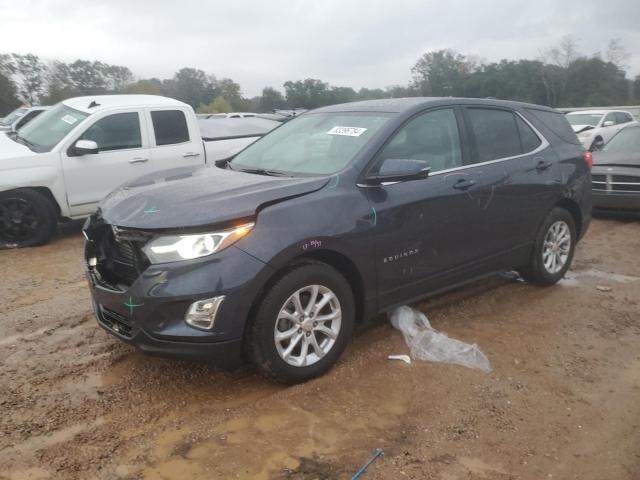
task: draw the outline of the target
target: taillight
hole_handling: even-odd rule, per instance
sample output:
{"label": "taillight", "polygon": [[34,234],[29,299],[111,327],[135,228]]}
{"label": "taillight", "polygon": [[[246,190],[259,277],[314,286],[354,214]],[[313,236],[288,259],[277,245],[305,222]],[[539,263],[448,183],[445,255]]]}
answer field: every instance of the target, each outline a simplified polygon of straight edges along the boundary
{"label": "taillight", "polygon": [[592,169],[593,161],[593,156],[591,152],[589,151],[585,151],[582,156],[587,165],[590,170]]}

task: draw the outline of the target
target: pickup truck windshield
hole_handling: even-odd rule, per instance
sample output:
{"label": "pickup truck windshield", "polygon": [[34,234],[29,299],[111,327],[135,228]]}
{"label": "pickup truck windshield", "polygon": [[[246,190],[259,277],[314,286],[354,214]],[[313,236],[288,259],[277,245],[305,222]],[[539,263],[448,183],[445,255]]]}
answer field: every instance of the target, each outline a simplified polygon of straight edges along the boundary
{"label": "pickup truck windshield", "polygon": [[17,141],[22,141],[33,150],[40,153],[49,151],[56,145],[80,122],[86,118],[89,114],[71,108],[61,103],[44,112],[19,130]]}
{"label": "pickup truck windshield", "polygon": [[0,119],[0,124],[7,126],[10,125],[19,118],[23,116],[27,110],[27,108],[18,108],[5,117],[1,120]]}
{"label": "pickup truck windshield", "polygon": [[342,170],[387,121],[392,114],[353,112],[339,112],[335,113],[310,113],[290,121],[270,133],[238,154],[231,162],[231,168],[238,170],[257,170],[282,173],[290,175],[328,175]]}

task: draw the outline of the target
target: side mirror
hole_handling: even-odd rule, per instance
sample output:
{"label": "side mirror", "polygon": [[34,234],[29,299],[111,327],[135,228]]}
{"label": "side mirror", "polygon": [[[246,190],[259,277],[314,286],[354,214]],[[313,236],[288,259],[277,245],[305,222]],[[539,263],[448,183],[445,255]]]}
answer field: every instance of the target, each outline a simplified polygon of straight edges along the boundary
{"label": "side mirror", "polygon": [[92,140],[81,140],[76,141],[74,145],[74,150],[75,154],[79,156],[91,154],[98,154],[99,150],[98,144]]}
{"label": "side mirror", "polygon": [[614,122],[610,120],[608,120],[603,123],[603,127],[609,127],[614,125]]}
{"label": "side mirror", "polygon": [[371,185],[379,185],[386,182],[402,182],[406,181],[426,179],[429,175],[430,167],[426,161],[410,159],[394,159],[390,158],[384,160],[377,174],[367,176],[365,180],[366,184]]}

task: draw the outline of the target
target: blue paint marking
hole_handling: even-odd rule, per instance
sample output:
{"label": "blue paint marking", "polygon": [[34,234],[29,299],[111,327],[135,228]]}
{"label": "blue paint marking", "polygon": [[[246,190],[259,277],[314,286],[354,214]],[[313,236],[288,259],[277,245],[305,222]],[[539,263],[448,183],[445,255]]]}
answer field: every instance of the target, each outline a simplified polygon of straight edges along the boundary
{"label": "blue paint marking", "polygon": [[377,213],[375,208],[373,207],[371,207],[372,212],[373,216],[372,221],[372,225],[375,226],[377,225]]}
{"label": "blue paint marking", "polygon": [[159,210],[155,207],[151,207],[153,208],[146,209],[142,212],[146,215],[146,214],[150,214],[157,213]]}
{"label": "blue paint marking", "polygon": [[340,175],[335,176],[337,177],[332,178],[332,183],[328,188],[328,189],[332,189],[337,187],[340,181]]}
{"label": "blue paint marking", "polygon": [[352,478],[351,480],[357,480],[371,463],[377,459],[384,451],[385,450],[381,448],[381,449],[376,450],[376,452],[372,457],[364,466],[360,468]]}

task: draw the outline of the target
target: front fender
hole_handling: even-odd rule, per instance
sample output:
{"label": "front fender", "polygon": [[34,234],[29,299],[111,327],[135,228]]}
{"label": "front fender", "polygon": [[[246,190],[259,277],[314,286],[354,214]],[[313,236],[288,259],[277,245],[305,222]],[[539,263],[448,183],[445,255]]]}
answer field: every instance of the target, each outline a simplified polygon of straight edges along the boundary
{"label": "front fender", "polygon": [[37,166],[27,166],[19,168],[5,169],[0,171],[0,192],[8,191],[20,188],[39,187],[43,187],[49,190],[60,207],[61,213],[64,217],[68,215],[68,211],[64,186],[64,181],[59,171],[56,167],[48,165],[39,165]]}

